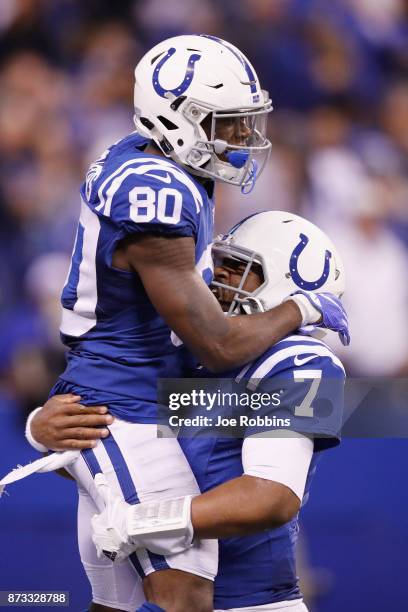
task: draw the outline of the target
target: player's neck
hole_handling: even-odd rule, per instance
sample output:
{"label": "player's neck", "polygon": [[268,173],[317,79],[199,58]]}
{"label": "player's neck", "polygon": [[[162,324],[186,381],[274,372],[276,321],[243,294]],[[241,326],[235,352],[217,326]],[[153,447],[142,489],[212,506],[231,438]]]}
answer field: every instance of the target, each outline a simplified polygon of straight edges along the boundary
{"label": "player's neck", "polygon": [[[189,171],[187,167],[183,167],[184,170],[193,176],[195,180],[201,183],[206,190],[210,198],[212,198],[214,194],[214,181],[206,178],[195,175]],[[150,141],[144,150],[144,153],[151,154],[162,157],[168,160],[168,158],[155,143],[154,141]]]}
{"label": "player's neck", "polygon": [[150,142],[146,147],[144,150],[145,153],[156,155],[162,157],[166,157],[164,154],[156,144],[152,141],[150,141]]}

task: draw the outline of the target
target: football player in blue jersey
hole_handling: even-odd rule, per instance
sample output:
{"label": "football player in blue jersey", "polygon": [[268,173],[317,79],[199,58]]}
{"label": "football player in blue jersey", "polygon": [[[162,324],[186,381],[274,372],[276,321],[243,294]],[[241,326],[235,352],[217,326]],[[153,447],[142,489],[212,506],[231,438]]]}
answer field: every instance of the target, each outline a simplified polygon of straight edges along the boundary
{"label": "football player in blue jersey", "polygon": [[[127,611],[134,604],[111,605],[112,593],[118,590],[114,572],[111,584],[102,578],[106,566],[95,557],[88,516],[103,509],[104,503],[95,486],[94,475],[103,472],[111,485],[130,504],[199,492],[198,486],[177,440],[156,438],[157,407],[156,379],[186,376],[199,361],[213,373],[246,364],[302,324],[320,321],[337,330],[340,319],[330,319],[324,297],[313,303],[307,295],[300,295],[255,315],[226,318],[207,284],[212,280],[211,248],[214,207],[212,198],[215,181],[224,181],[251,190],[269,155],[270,143],[266,137],[266,119],[272,105],[248,60],[239,50],[222,40],[206,36],[182,36],[159,43],[141,59],[135,70],[135,122],[137,131],[112,146],[91,166],[81,190],[82,206],[70,271],[62,295],[63,317],[61,328],[62,338],[68,349],[66,368],[50,394],[76,394],[86,406],[106,404],[115,419],[108,430],[100,430],[101,443],[74,441],[76,431],[68,426],[68,442],[58,444],[57,448],[75,447],[85,449],[71,468],[80,490],[79,530],[82,561],[93,588],[94,610],[116,607]],[[217,551],[213,541],[205,540],[168,557],[144,551],[132,553],[128,570],[142,576],[147,598],[170,611],[206,611],[212,608],[212,582],[217,566]],[[35,437],[41,440],[41,431],[47,430],[47,411],[38,411],[29,422]],[[109,423],[109,417],[93,413],[93,424]]]}
{"label": "football player in blue jersey", "polygon": [[[251,413],[250,409],[228,414],[220,406],[217,414],[243,418],[244,423],[236,437],[222,437],[222,432],[203,438],[201,427],[182,429],[178,437],[203,492],[210,491],[193,499],[190,516],[184,524],[186,543],[191,543],[192,536],[220,538],[219,570],[215,583],[215,607],[220,610],[282,610],[290,607],[295,612],[305,611],[296,574],[295,551],[298,529],[297,514],[302,502],[306,501],[320,451],[338,444],[342,418],[344,371],[342,364],[325,344],[315,337],[316,329],[304,329],[299,333],[288,336],[246,366],[223,374],[235,380],[240,391],[249,389],[259,398],[260,392],[271,394],[278,388],[286,389],[278,402]],[[224,310],[232,313],[264,310],[264,303],[279,303],[303,284],[312,282],[337,295],[344,292],[344,270],[339,256],[330,240],[315,226],[294,214],[279,212],[264,212],[253,216],[239,224],[223,239],[214,243],[215,273],[214,289]],[[129,510],[118,497],[115,511],[110,504],[110,521],[122,535],[125,555],[133,549],[121,524],[121,513]],[[63,435],[64,427],[58,420],[58,402],[69,407],[68,414],[74,405],[75,397],[50,399],[43,410],[50,410],[50,420]],[[132,586],[123,564],[115,567],[125,593],[129,593]],[[160,545],[158,535],[145,533],[136,544],[156,548]],[[99,538],[106,524],[106,511],[93,522]],[[290,435],[278,427],[288,418],[290,422]],[[211,376],[210,371],[198,370],[200,379]],[[54,435],[51,446],[58,446],[60,435]],[[268,424],[280,418],[277,429]],[[158,512],[154,505],[149,505],[149,512]],[[109,547],[109,535],[103,546]]]}
{"label": "football player in blue jersey", "polygon": [[[295,552],[298,530],[298,514],[301,504],[307,500],[311,482],[321,451],[338,444],[342,422],[345,373],[343,365],[326,344],[314,336],[317,329],[303,329],[299,333],[288,336],[245,367],[226,372],[223,376],[235,381],[235,386],[228,386],[228,393],[250,391],[257,409],[215,405],[210,412],[214,423],[217,413],[227,424],[222,435],[222,427],[209,435],[209,426],[181,426],[179,438],[203,494],[187,501],[184,510],[191,507],[189,519],[179,521],[191,545],[194,536],[202,538],[219,538],[219,569],[215,584],[215,606],[216,610],[265,611],[306,611],[299,588],[296,572]],[[214,242],[215,272],[214,286],[223,308],[231,313],[263,311],[263,303],[279,303],[309,279],[339,297],[344,292],[345,276],[342,262],[331,241],[313,224],[293,214],[281,212],[266,212],[255,215],[240,223],[223,240]],[[161,532],[157,534],[160,512],[167,518],[163,504],[142,504],[137,508],[138,534],[124,538],[123,516],[135,509],[118,500],[116,508],[108,500],[108,508],[93,521],[96,545],[106,525],[121,534],[124,550],[128,545],[155,547],[168,528],[164,523]],[[153,529],[146,524],[143,534],[143,518],[149,515],[157,518]],[[190,418],[202,414],[206,407],[202,404],[187,413]],[[241,421],[238,435],[228,436],[232,422]],[[199,370],[199,378],[211,377],[210,371]],[[260,394],[268,396],[263,407],[259,403]],[[163,551],[171,552],[171,544],[163,544]],[[170,529],[174,530],[177,522],[173,515]],[[289,423],[289,430],[282,429],[282,423]],[[102,480],[98,488],[106,488]]]}

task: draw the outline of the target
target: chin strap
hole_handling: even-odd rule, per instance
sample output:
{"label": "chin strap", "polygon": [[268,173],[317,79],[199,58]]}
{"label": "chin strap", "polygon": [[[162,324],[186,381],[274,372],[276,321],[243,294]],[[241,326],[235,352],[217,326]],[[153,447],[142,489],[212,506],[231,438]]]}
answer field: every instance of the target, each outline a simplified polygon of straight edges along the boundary
{"label": "chin strap", "polygon": [[266,311],[264,305],[262,301],[256,297],[248,296],[240,305],[243,310],[246,314],[252,314],[261,313]]}
{"label": "chin strap", "polygon": [[254,188],[256,183],[259,166],[258,162],[256,160],[252,160],[251,162],[251,166],[248,180],[241,186],[241,193],[246,194],[244,195],[251,193]]}
{"label": "chin strap", "polygon": [[[226,153],[225,156],[230,164],[234,167],[239,169],[243,167],[248,162],[249,152],[244,150],[238,150],[236,151],[231,151]],[[256,160],[252,159],[249,172],[249,176],[247,180],[241,187],[241,191],[243,194],[247,194],[251,193],[255,185],[259,168],[259,164]]]}

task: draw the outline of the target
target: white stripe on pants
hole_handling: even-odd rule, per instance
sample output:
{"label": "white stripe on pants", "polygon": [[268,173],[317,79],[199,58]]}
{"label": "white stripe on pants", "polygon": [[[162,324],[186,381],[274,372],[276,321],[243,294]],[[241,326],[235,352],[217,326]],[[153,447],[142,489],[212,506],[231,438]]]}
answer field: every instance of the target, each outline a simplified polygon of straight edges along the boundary
{"label": "white stripe on pants", "polygon": [[123,602],[129,598],[140,601],[141,594],[135,591],[135,583],[140,581],[139,576],[147,575],[160,569],[176,569],[214,580],[218,566],[218,540],[199,540],[189,549],[181,553],[168,556],[153,555],[142,549],[131,555],[132,559],[116,566],[106,559],[97,560],[91,537],[91,517],[103,509],[103,503],[96,490],[92,473],[96,467],[101,469],[114,491],[126,498],[131,494],[134,503],[158,499],[167,499],[184,495],[196,495],[200,492],[195,478],[176,438],[157,438],[157,425],[128,423],[117,418],[110,427],[111,437],[99,442],[93,451],[85,451],[68,469],[77,481],[80,492],[80,501],[78,515],[78,529],[81,558],[93,590],[94,601],[104,604],[108,595],[123,606]]}

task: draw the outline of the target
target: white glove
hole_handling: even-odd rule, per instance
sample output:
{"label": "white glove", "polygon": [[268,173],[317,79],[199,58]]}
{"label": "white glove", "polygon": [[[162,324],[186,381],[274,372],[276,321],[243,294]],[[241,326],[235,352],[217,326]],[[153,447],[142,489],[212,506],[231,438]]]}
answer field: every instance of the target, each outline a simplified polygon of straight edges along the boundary
{"label": "white glove", "polygon": [[302,315],[302,326],[306,326],[311,324],[315,324],[319,327],[337,332],[341,341],[344,346],[350,345],[350,335],[348,325],[348,319],[346,310],[338,297],[330,293],[325,292],[319,293],[315,293],[299,290],[284,300],[285,301],[291,299],[297,303]]}
{"label": "white glove", "polygon": [[302,319],[301,327],[316,323],[321,319],[321,312],[309,300],[306,296],[305,292],[301,295],[300,292],[289,296],[283,300],[284,302],[290,300],[294,301],[297,305],[301,313]]}
{"label": "white glove", "polygon": [[92,518],[92,538],[100,558],[103,554],[114,561],[120,561],[139,548],[145,548],[156,554],[167,555],[181,552],[192,546],[193,538],[193,527],[191,521],[191,496],[167,500],[148,502],[134,505],[130,505],[112,491],[103,474],[96,474],[95,481],[97,489],[104,501],[106,506],[102,512]]}
{"label": "white glove", "polygon": [[102,498],[105,504],[104,510],[99,514],[94,515],[91,520],[92,530],[92,539],[95,545],[99,559],[104,555],[113,561],[121,561],[128,557],[136,548],[131,546],[126,529],[126,519],[127,513],[131,506],[118,495],[114,493],[108,484],[105,475],[98,473],[95,477],[95,484],[98,492]]}
{"label": "white glove", "polygon": [[[310,325],[317,322],[322,316],[321,311],[310,302],[305,295],[298,295],[298,292],[285,298],[282,303],[288,300],[294,301],[297,305],[301,313],[302,319],[302,326]],[[253,297],[249,297],[245,299],[244,310],[251,314],[261,312],[265,312],[277,306],[276,302],[269,303],[267,299]]]}

